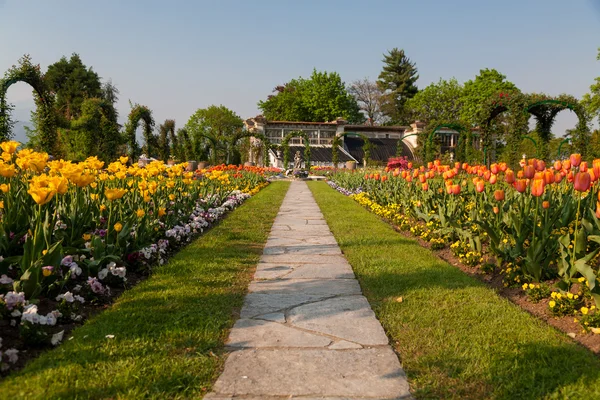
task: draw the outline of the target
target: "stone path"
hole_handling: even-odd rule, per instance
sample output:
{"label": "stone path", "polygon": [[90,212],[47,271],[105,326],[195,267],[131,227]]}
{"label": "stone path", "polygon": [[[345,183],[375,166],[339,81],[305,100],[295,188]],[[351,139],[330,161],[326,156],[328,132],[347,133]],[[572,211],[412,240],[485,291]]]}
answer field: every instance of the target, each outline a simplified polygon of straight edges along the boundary
{"label": "stone path", "polygon": [[214,386],[214,392],[207,395],[205,399],[275,399],[279,398],[320,399],[410,399],[408,384],[397,357],[389,345],[387,337],[364,296],[349,264],[344,257],[306,184],[296,180],[291,185],[275,221],[241,311],[241,317],[232,329],[227,344],[232,351],[226,362],[224,371]]}

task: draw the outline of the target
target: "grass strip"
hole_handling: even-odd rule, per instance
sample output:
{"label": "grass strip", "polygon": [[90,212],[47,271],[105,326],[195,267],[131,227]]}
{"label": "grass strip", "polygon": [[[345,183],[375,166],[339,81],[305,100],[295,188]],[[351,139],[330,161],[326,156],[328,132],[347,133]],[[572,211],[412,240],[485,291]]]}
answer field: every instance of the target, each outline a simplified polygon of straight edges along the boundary
{"label": "grass strip", "polygon": [[366,296],[400,356],[415,396],[420,399],[568,399],[600,399],[600,361],[593,353],[573,342],[567,337],[498,295],[482,283],[438,258],[415,241],[399,234],[388,224],[362,207],[353,200],[338,193],[322,182],[310,182],[309,186],[343,252],[352,266]]}
{"label": "grass strip", "polygon": [[[199,398],[209,389],[218,376],[225,359],[223,344],[235,319],[234,313],[241,307],[253,269],[258,261],[272,224],[289,185],[288,181],[271,184],[230,214],[219,224],[171,258],[168,263],[157,269],[151,277],[125,293],[110,307],[73,332],[73,338],[56,349],[45,353],[21,371],[10,376],[0,383],[0,399],[22,398],[33,399],[99,398],[124,399],[152,398],[161,399]],[[105,335],[115,335],[111,340]]]}

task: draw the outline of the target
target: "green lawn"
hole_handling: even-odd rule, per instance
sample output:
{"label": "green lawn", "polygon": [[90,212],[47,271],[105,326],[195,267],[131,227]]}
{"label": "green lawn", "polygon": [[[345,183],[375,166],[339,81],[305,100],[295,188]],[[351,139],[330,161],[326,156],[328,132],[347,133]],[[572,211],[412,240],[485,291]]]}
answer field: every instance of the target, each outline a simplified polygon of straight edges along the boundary
{"label": "green lawn", "polygon": [[[157,269],[151,277],[125,293],[113,306],[74,331],[73,338],[54,350],[46,353],[28,365],[23,371],[13,374],[0,383],[0,399],[24,398],[31,399],[98,398],[102,399],[175,398],[199,398],[208,390],[216,379],[224,362],[223,344],[241,306],[253,269],[258,261],[272,224],[289,185],[286,181],[270,185],[229,215],[217,226],[182,250],[165,265]],[[115,339],[106,339],[105,335],[115,335]]]}
{"label": "green lawn", "polygon": [[600,399],[600,362],[594,354],[573,342],[566,336],[526,313],[478,281],[438,258],[412,240],[397,233],[390,226],[349,198],[338,193],[322,182],[313,182],[308,184],[330,227],[357,276],[364,292],[400,356],[415,396],[420,399],[541,399],[545,398]]}

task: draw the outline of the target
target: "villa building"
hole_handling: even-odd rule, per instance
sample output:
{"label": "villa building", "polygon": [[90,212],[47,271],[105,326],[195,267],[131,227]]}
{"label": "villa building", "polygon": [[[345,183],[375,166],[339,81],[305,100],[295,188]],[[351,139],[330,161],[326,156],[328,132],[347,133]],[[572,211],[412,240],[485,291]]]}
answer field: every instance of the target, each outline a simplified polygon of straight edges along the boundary
{"label": "villa building", "polygon": [[[363,137],[367,137],[371,144],[370,156],[371,160],[385,164],[390,157],[405,156],[410,160],[415,159],[415,150],[417,146],[417,134],[423,132],[426,123],[417,121],[409,126],[387,126],[353,125],[340,118],[334,121],[327,122],[268,121],[260,115],[244,121],[245,128],[251,132],[261,133],[273,144],[280,144],[289,133],[301,131],[308,136],[311,149],[311,164],[319,166],[333,166],[333,143],[336,136],[340,137],[340,144],[338,148],[338,158],[341,168],[347,161],[353,161],[360,165],[364,165]],[[458,141],[459,133],[453,130],[444,128],[437,131],[441,137],[442,152],[451,151]],[[304,145],[302,137],[292,137],[289,142],[289,147],[292,160],[297,151],[304,155]],[[284,168],[283,157],[280,151],[268,150],[270,165]],[[263,164],[262,156],[257,159],[249,160],[259,164]],[[253,144],[260,140],[252,138]],[[400,144],[401,150],[397,151]]]}

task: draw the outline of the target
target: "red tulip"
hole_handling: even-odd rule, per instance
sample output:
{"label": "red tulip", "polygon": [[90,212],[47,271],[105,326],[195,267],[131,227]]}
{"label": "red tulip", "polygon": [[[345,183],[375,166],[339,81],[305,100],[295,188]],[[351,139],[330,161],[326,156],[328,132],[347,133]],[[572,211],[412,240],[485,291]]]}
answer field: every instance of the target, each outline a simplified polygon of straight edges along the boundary
{"label": "red tulip", "polygon": [[555,183],[559,183],[563,180],[564,176],[560,173],[556,173],[555,176]]}
{"label": "red tulip", "polygon": [[499,170],[499,166],[495,163],[490,166],[490,171],[494,174],[498,174]]}
{"label": "red tulip", "polygon": [[581,154],[571,154],[570,159],[571,164],[575,167],[579,166],[582,160],[581,159]]}
{"label": "red tulip", "polygon": [[494,195],[495,200],[498,201],[503,201],[505,198],[505,194],[504,190],[495,190]]}
{"label": "red tulip", "polygon": [[531,195],[535,196],[536,197],[542,196],[544,194],[545,184],[543,179],[534,179],[532,180],[531,189]]}
{"label": "red tulip", "polygon": [[589,173],[585,172],[578,172],[574,180],[574,187],[576,191],[583,192],[588,191],[591,185],[591,178]]}
{"label": "red tulip", "polygon": [[587,172],[588,168],[588,165],[586,161],[582,161],[579,167],[579,170],[582,172]]}
{"label": "red tulip", "polygon": [[545,170],[546,166],[544,161],[542,160],[534,160],[534,166],[537,171],[541,171]]}

